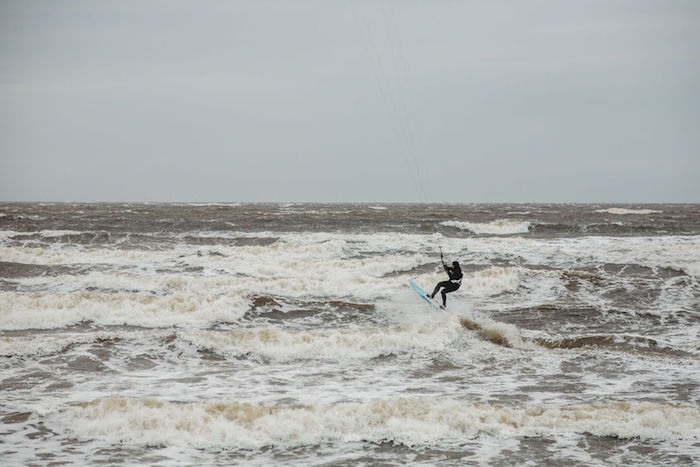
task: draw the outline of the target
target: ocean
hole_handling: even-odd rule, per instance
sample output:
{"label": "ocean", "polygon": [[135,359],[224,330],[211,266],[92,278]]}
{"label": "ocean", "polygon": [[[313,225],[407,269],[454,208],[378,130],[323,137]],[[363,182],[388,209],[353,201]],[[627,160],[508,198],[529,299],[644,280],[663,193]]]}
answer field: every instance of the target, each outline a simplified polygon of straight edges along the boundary
{"label": "ocean", "polygon": [[[5,465],[507,465],[698,465],[700,460],[700,205],[460,204],[134,204],[0,203],[0,464]],[[435,311],[409,288],[411,278],[427,290],[447,277],[440,264],[440,249],[448,262],[458,259],[464,272],[462,287],[448,296],[447,310]]]}

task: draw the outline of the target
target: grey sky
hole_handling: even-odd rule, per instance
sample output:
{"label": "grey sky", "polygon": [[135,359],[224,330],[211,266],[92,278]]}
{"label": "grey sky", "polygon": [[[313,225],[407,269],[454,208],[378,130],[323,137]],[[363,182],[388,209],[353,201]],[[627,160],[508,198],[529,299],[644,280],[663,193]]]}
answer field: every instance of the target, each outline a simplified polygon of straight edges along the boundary
{"label": "grey sky", "polygon": [[205,201],[700,202],[700,2],[695,0],[479,1],[111,1],[0,1],[0,200],[93,201]]}

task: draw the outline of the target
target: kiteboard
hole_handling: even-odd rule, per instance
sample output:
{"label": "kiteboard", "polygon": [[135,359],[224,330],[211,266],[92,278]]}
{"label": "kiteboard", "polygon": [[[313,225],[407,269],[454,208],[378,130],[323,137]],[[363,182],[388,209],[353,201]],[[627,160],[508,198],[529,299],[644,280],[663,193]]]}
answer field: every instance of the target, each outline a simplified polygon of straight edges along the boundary
{"label": "kiteboard", "polygon": [[440,308],[431,299],[427,297],[426,292],[412,280],[409,280],[409,283],[413,290],[424,300],[429,304],[436,310],[440,310]]}

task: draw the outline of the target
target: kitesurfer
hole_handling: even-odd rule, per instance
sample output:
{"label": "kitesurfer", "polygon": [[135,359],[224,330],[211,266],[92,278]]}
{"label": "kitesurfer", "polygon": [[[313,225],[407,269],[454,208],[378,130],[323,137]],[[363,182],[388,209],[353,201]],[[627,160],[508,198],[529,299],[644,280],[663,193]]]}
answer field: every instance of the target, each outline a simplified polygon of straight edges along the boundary
{"label": "kitesurfer", "polygon": [[441,293],[442,297],[442,309],[446,309],[446,294],[458,290],[461,285],[463,275],[459,264],[456,260],[452,262],[452,266],[448,266],[443,259],[443,267],[448,274],[449,280],[438,283],[435,288],[432,294],[425,294],[432,300],[439,290],[442,289]]}

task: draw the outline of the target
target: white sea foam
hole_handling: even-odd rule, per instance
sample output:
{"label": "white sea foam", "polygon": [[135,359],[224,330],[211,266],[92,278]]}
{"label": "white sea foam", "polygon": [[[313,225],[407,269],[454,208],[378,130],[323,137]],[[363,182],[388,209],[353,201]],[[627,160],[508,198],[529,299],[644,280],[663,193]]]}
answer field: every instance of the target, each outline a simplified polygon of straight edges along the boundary
{"label": "white sea foam", "polygon": [[[235,321],[248,310],[251,296],[266,295],[300,298],[350,299],[368,301],[387,299],[405,286],[408,271],[435,260],[424,254],[391,254],[398,250],[421,249],[435,240],[434,236],[391,234],[363,235],[310,234],[306,236],[288,235],[279,242],[268,246],[214,247],[193,247],[185,244],[161,251],[146,251],[67,248],[46,249],[15,247],[0,248],[2,260],[29,264],[94,265],[115,270],[104,272],[96,270],[81,275],[45,276],[11,279],[32,292],[2,292],[0,304],[0,329],[42,328],[68,325],[87,320],[102,324],[129,324],[147,326],[169,326],[182,320],[189,325],[201,326],[216,321]],[[441,239],[442,243],[453,252],[464,248],[472,258],[488,258],[506,251],[518,256],[526,263],[559,266],[574,263],[595,266],[605,263],[637,264],[674,268],[696,276],[700,275],[700,236],[644,238],[591,237],[551,240],[517,238]],[[459,295],[477,297],[494,296],[518,290],[522,282],[522,269],[514,267],[493,267],[466,273]],[[419,276],[418,282],[428,288],[445,277],[437,271]],[[200,273],[168,273],[161,270],[171,267],[181,269],[186,266],[202,268]],[[557,274],[553,287],[562,281]]]}
{"label": "white sea foam", "polygon": [[[271,295],[298,298],[352,299],[371,300],[389,296],[404,285],[405,279],[400,276],[382,277],[397,270],[408,270],[426,261],[421,256],[378,258],[328,259],[321,268],[313,255],[298,253],[275,256],[274,249],[251,247],[237,254],[238,258],[192,255],[179,260],[210,269],[217,269],[216,273],[201,275],[162,273],[155,271],[157,263],[150,267],[152,271],[116,272],[91,272],[87,274],[17,278],[14,282],[36,292],[0,292],[0,330],[61,327],[84,321],[105,325],[125,324],[154,327],[182,324],[202,326],[219,321],[236,321],[248,311],[252,296]],[[148,259],[167,259],[167,252],[143,253],[138,269],[146,268]],[[112,255],[112,251],[105,251],[100,260],[108,258],[124,263],[131,259]],[[77,255],[91,257],[88,253],[62,251],[61,256]]]}
{"label": "white sea foam", "polygon": [[590,236],[565,239],[535,239],[515,237],[505,238],[464,239],[462,242],[452,241],[452,250],[458,250],[460,243],[472,257],[481,258],[486,261],[494,255],[508,254],[520,258],[524,264],[543,265],[566,268],[573,264],[596,267],[602,264],[638,264],[651,267],[669,267],[686,271],[697,271],[697,267],[700,263],[700,236],[627,237]]}
{"label": "white sea foam", "polygon": [[154,262],[163,263],[167,261],[176,259],[180,256],[192,253],[192,249],[185,247],[177,247],[171,250],[161,251],[122,250],[110,249],[96,249],[90,250],[79,248],[53,248],[49,249],[24,247],[5,247],[0,249],[0,256],[6,261],[27,264],[58,265],[97,264],[132,265],[136,266],[147,265]]}
{"label": "white sea foam", "polygon": [[27,231],[23,232],[15,231],[8,231],[4,230],[0,231],[0,238],[3,239],[27,237],[37,235],[46,238],[52,238],[72,235],[93,234],[96,232],[92,231],[60,230],[51,229],[36,231]]}
{"label": "white sea foam", "polygon": [[[212,238],[235,239],[250,238],[271,239],[280,237],[280,233],[277,233],[269,231],[243,232],[235,231],[192,231],[176,234],[175,238],[184,242],[189,238]],[[227,222],[228,225],[236,226],[233,223]]]}
{"label": "white sea foam", "polygon": [[225,355],[236,356],[254,354],[278,361],[289,361],[299,359],[322,359],[339,360],[359,358],[367,359],[389,354],[395,354],[418,350],[443,351],[452,341],[464,335],[457,320],[444,316],[443,318],[419,322],[411,322],[384,327],[370,326],[354,326],[345,328],[294,330],[271,327],[248,328],[229,331],[208,331],[202,330],[180,331],[178,337],[200,348],[206,348]]}
{"label": "white sea foam", "polygon": [[216,296],[175,293],[163,296],[143,294],[121,294],[90,292],[57,293],[47,294],[33,293],[23,294],[11,292],[0,292],[0,329],[7,330],[60,328],[87,321],[102,325],[134,325],[148,327],[158,327],[178,325],[189,326],[205,326],[216,321],[234,321],[242,317],[248,307],[248,299],[237,295],[220,295]]}
{"label": "white sea foam", "polygon": [[700,261],[696,261],[692,262],[687,262],[683,263],[679,262],[667,263],[667,265],[671,267],[679,270],[691,276],[700,277]]}
{"label": "white sea foam", "polygon": [[615,208],[609,208],[596,210],[595,212],[600,213],[606,213],[618,215],[641,215],[654,214],[664,212],[659,210],[645,209],[636,209],[613,207]]}
{"label": "white sea foam", "polygon": [[147,399],[130,399],[109,397],[73,405],[51,416],[52,423],[66,429],[82,441],[99,440],[130,445],[179,445],[254,448],[269,446],[288,447],[342,441],[393,441],[413,446],[455,442],[482,433],[499,437],[548,437],[581,433],[622,438],[665,439],[695,439],[700,437],[700,411],[697,407],[647,403],[631,403],[621,402],[597,405],[523,408],[484,404],[475,404],[453,399],[418,398],[380,399],[307,405],[264,405],[233,401],[180,403]]}
{"label": "white sea foam", "polygon": [[72,235],[80,235],[84,233],[89,233],[94,234],[94,232],[87,232],[71,230],[43,230],[38,232],[40,236],[48,238],[57,237],[67,236]]}
{"label": "white sea foam", "polygon": [[[262,295],[306,299],[347,299],[373,302],[388,299],[404,287],[411,269],[429,264],[436,259],[421,253],[397,254],[393,252],[422,250],[439,240],[448,251],[463,251],[472,259],[485,261],[508,252],[522,259],[523,263],[565,267],[572,264],[596,266],[606,263],[634,264],[674,268],[696,276],[700,275],[700,236],[619,238],[615,237],[589,237],[549,240],[522,238],[447,238],[430,235],[387,234],[344,235],[319,233],[306,235],[286,234],[276,243],[265,246],[206,246],[178,245],[168,250],[150,251],[99,249],[92,250],[70,247],[45,249],[18,247],[0,248],[1,260],[30,264],[69,265],[95,265],[100,268],[81,275],[45,276],[11,279],[29,292],[1,292],[0,297],[0,329],[15,329],[57,327],[88,321],[104,324],[128,324],[144,326],[168,326],[179,323],[197,327],[218,321],[235,321],[248,311],[252,297]],[[518,291],[522,284],[523,269],[515,267],[491,267],[465,274],[459,296],[484,297]],[[435,272],[421,275],[416,279],[427,289],[446,277],[436,267]],[[173,267],[180,270],[186,267],[199,268],[200,272],[175,274],[162,271]],[[556,274],[554,286],[561,283],[561,277]]]}
{"label": "white sea foam", "polygon": [[[593,236],[564,239],[535,239],[518,237],[446,238],[438,234],[428,235],[406,234],[350,234],[313,233],[309,234],[269,234],[280,241],[268,246],[205,246],[180,244],[168,250],[152,251],[97,249],[84,250],[76,247],[53,248],[49,249],[12,247],[0,248],[0,257],[7,261],[30,264],[104,264],[144,266],[151,264],[165,265],[184,261],[193,265],[235,269],[239,272],[258,268],[263,262],[273,268],[292,266],[291,271],[303,274],[304,270],[323,269],[332,274],[341,261],[360,255],[393,254],[375,262],[385,262],[384,273],[391,272],[388,267],[396,263],[395,272],[405,266],[401,258],[420,258],[413,263],[435,261],[435,257],[424,254],[439,244],[450,254],[467,254],[469,259],[489,262],[494,254],[501,256],[506,253],[532,264],[544,264],[552,266],[568,265],[573,260],[594,265],[605,263],[628,263],[679,268],[695,276],[700,260],[700,236],[624,237]],[[228,232],[230,237],[246,237],[245,233]],[[408,252],[408,255],[396,255],[396,251]],[[365,266],[374,260],[365,257]],[[269,237],[259,233],[254,236]],[[337,261],[331,265],[325,261]]]}
{"label": "white sea foam", "polygon": [[[196,261],[200,265],[209,261],[218,261],[217,267],[236,266],[241,268],[265,262],[273,266],[276,262],[299,263],[324,262],[328,260],[344,260],[355,255],[392,253],[398,251],[408,252],[408,256],[393,254],[382,261],[389,264],[410,256],[411,251],[424,262],[435,261],[435,258],[424,254],[440,243],[446,252],[453,254],[463,251],[478,259],[479,253],[519,256],[532,263],[558,265],[557,255],[567,262],[572,254],[582,259],[593,258],[597,261],[665,265],[672,263],[684,264],[684,259],[698,260],[700,256],[700,236],[630,237],[609,237],[599,236],[564,239],[536,239],[516,237],[504,238],[446,238],[440,235],[396,234],[343,234],[323,233],[299,234],[275,234],[269,233],[254,233],[254,237],[268,238],[277,237],[280,241],[268,246],[207,246],[179,244],[170,249],[157,251],[98,249],[83,249],[76,247],[53,248],[49,249],[12,247],[0,248],[0,256],[6,261],[31,264],[97,264],[136,265],[177,261]],[[251,236],[243,232],[230,232],[214,235],[233,238]],[[192,232],[178,235],[183,239],[189,236],[207,237],[212,234]],[[212,253],[220,258],[207,258]],[[373,261],[366,257],[365,263]]]}
{"label": "white sea foam", "polygon": [[[353,289],[358,285],[373,281],[389,273],[410,269],[430,261],[430,257],[420,254],[387,254],[382,256],[360,257],[351,250],[363,253],[362,245],[348,244],[352,240],[327,234],[316,236],[301,236],[291,235],[279,242],[264,246],[200,246],[179,245],[167,250],[153,251],[98,249],[86,250],[78,248],[42,249],[38,248],[12,247],[0,248],[0,256],[7,261],[26,264],[69,265],[131,266],[140,270],[146,270],[171,266],[199,266],[224,277],[226,273],[249,276],[258,280],[274,278],[276,286],[286,289],[285,283],[318,284],[321,290],[315,291],[301,288],[296,295],[314,293],[334,295],[333,291]],[[387,285],[380,285],[384,290]]]}
{"label": "white sea foam", "polygon": [[509,235],[529,232],[530,226],[530,222],[503,220],[499,220],[486,223],[479,223],[456,221],[446,221],[441,223],[441,225],[458,228],[463,230],[467,230],[480,235]]}
{"label": "white sea foam", "polygon": [[460,290],[469,294],[483,296],[496,295],[507,292],[513,292],[517,290],[520,284],[520,276],[519,269],[514,267],[492,267],[464,275],[463,282]]}
{"label": "white sea foam", "polygon": [[7,356],[40,356],[49,355],[61,352],[70,346],[86,344],[107,340],[131,341],[137,339],[153,339],[160,336],[152,331],[120,331],[102,331],[95,333],[81,333],[73,332],[57,334],[34,334],[22,336],[0,336],[0,355]]}

